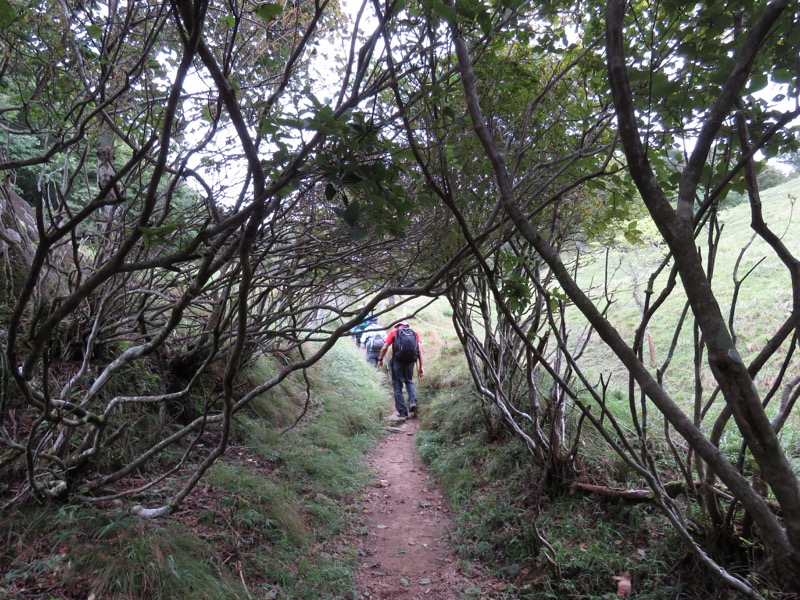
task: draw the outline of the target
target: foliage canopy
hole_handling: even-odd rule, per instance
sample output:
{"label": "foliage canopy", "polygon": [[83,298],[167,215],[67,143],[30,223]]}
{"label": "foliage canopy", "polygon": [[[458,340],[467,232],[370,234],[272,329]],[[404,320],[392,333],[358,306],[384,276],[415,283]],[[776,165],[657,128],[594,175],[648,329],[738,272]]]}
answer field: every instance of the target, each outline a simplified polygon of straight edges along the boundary
{"label": "foliage canopy", "polygon": [[[780,586],[800,588],[800,484],[779,433],[794,409],[798,380],[793,358],[800,305],[800,273],[794,253],[762,217],[758,162],[797,151],[799,25],[796,8],[787,0],[696,3],[634,1],[525,3],[515,0],[364,2],[353,25],[329,0],[288,3],[193,0],[74,3],[40,0],[30,6],[0,1],[2,168],[0,247],[4,254],[3,373],[0,432],[8,448],[0,467],[12,474],[7,503],[35,495],[101,502],[143,491],[179,468],[192,474],[165,506],[137,511],[149,517],[174,511],[226,448],[233,416],[292,372],[309,368],[370,311],[413,295],[447,296],[476,388],[486,404],[488,435],[517,434],[554,491],[579,481],[578,443],[583,425],[592,425],[650,488],[686,545],[726,583],[744,594],[758,595],[758,586],[727,571],[714,540],[746,540],[772,559]],[[747,325],[735,321],[736,299],[718,297],[711,280],[728,276],[740,288],[747,274],[715,272],[720,202],[731,193],[747,194],[753,229],[791,277],[788,315],[747,365],[739,348]],[[608,318],[609,288],[580,279],[587,244],[638,244],[644,238],[644,220],[654,223],[664,256],[636,301],[641,317],[631,336]],[[648,330],[679,292],[686,304],[673,336],[693,335],[693,406],[681,406],[669,391],[670,357],[658,365],[644,359]],[[624,366],[632,437],[609,407],[607,375],[587,372],[580,360],[590,342],[606,347]],[[285,366],[251,388],[239,389],[237,373],[257,355],[285,356]],[[665,439],[686,500],[676,501],[650,450],[657,431]],[[715,535],[698,540],[687,525],[686,505],[700,507]],[[719,445],[727,428],[735,427],[743,458],[732,462]],[[762,395],[753,383],[766,370],[775,370],[771,389]],[[324,39],[330,33],[348,41],[330,57]],[[144,468],[148,482],[131,487],[127,476]],[[145,434],[138,424],[157,421],[159,435]],[[317,82],[320,60],[336,77]],[[175,460],[163,460],[166,448],[181,449]],[[137,377],[157,370],[168,377]]]}

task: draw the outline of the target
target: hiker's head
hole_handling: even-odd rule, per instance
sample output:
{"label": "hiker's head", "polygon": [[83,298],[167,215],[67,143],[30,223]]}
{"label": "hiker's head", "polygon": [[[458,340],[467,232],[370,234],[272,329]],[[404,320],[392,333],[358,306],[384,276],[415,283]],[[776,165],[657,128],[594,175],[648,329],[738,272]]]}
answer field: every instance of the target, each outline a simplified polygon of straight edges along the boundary
{"label": "hiker's head", "polygon": [[395,328],[406,327],[408,327],[409,326],[407,321],[404,320],[397,323],[396,322]]}

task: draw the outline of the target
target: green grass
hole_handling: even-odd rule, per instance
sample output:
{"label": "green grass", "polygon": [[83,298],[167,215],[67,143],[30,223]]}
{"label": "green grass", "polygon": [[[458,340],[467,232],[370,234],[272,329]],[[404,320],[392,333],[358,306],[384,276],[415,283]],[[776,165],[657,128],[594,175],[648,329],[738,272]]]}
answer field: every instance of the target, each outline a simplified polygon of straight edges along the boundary
{"label": "green grass", "polygon": [[[453,514],[453,542],[466,571],[474,561],[483,563],[507,583],[505,598],[615,598],[616,583],[612,578],[628,571],[634,583],[637,598],[660,599],[682,597],[689,589],[713,596],[715,582],[691,560],[684,561],[686,551],[668,522],[654,506],[619,503],[591,497],[537,495],[542,485],[540,470],[533,465],[526,447],[517,437],[494,430],[491,440],[485,431],[480,401],[474,391],[462,356],[441,349],[436,358],[439,364],[429,369],[428,389],[432,395],[422,416],[422,428],[417,439],[417,449],[441,485],[451,506],[458,508]],[[644,484],[627,464],[610,452],[606,443],[588,424],[583,431],[578,459],[582,468],[617,486],[636,488]],[[624,395],[612,392],[607,401],[610,410],[618,415],[622,430],[634,434]],[[650,450],[666,481],[672,479],[671,458],[664,442],[654,438]],[[568,417],[568,437],[574,429],[577,412]],[[660,430],[662,421],[652,413],[652,428]],[[552,545],[552,553],[541,541],[539,535]]]}
{"label": "green grass", "polygon": [[[59,507],[47,506],[32,508],[15,515],[16,532],[6,538],[9,561],[0,588],[0,597],[4,597],[2,592],[33,587],[50,591],[49,598],[65,598],[84,597],[92,593],[101,598],[137,599],[145,597],[154,599],[185,598],[220,599],[241,596],[245,593],[239,581],[206,541],[176,523],[156,523],[141,520],[122,510],[106,511],[81,505],[67,505]],[[37,548],[46,539],[49,546]]]}
{"label": "green grass", "polygon": [[215,515],[210,515],[215,519],[220,519],[240,535],[256,534],[275,540],[283,540],[299,545],[309,540],[310,531],[303,514],[303,507],[298,498],[278,482],[261,476],[250,467],[242,465],[234,465],[221,462],[214,466],[206,479],[207,484],[224,491]]}
{"label": "green grass", "polygon": [[[763,241],[757,239],[747,250],[739,270],[740,279],[749,269],[754,268],[741,287],[734,324],[739,352],[746,362],[753,358],[787,315],[791,305],[791,286],[788,272]],[[595,286],[595,296],[599,297],[606,271],[610,274],[608,285],[615,302],[609,310],[609,319],[618,329],[624,338],[631,344],[639,322],[639,311],[634,300],[635,288],[643,295],[650,273],[665,253],[665,247],[648,244],[638,246],[622,245],[610,251],[608,264],[605,259],[605,249],[583,252],[578,281],[586,287],[592,281]],[[733,290],[733,271],[740,252],[752,235],[748,204],[742,204],[719,213],[723,227],[713,281],[713,287],[725,316],[729,316]],[[765,221],[782,237],[783,242],[796,256],[800,249],[800,206],[795,207],[795,197],[800,195],[800,178],[762,192],[762,201]],[[678,401],[687,406],[692,404],[692,327],[684,325],[674,357],[665,377],[665,387]],[[678,287],[650,324],[659,366],[665,360],[678,319],[686,300],[678,281]],[[601,373],[616,373],[611,387],[625,388],[626,377],[620,363],[605,350],[605,346],[598,340],[589,346],[583,365],[595,378]],[[786,353],[779,353],[779,357],[763,370],[755,382],[763,393],[767,390],[777,370],[777,361]],[[702,375],[706,391],[713,386],[713,378],[707,369]],[[576,328],[582,327],[583,320],[574,309],[569,314]],[[666,270],[655,282],[656,293],[662,289],[668,275]],[[703,246],[707,241],[702,235],[697,244]],[[654,228],[639,224],[646,232]],[[707,248],[702,248],[702,254],[707,256]]]}
{"label": "green grass", "polygon": [[[616,503],[587,497],[537,497],[540,474],[532,465],[525,447],[515,436],[489,442],[479,421],[468,417],[475,412],[477,400],[471,396],[456,397],[447,390],[440,390],[423,419],[424,428],[418,435],[418,451],[442,486],[451,505],[458,508],[453,517],[453,544],[467,569],[474,560],[488,565],[498,577],[507,580],[509,598],[612,598],[616,589],[613,577],[629,571],[636,586],[637,598],[660,599],[681,597],[684,584],[677,578],[669,575],[671,568],[683,558],[685,551],[666,520],[654,506]],[[594,465],[624,482],[637,479],[622,461],[615,461],[600,440],[591,440],[591,432],[585,432],[589,452],[598,463]],[[541,543],[538,533],[553,546],[555,554],[551,554]],[[555,563],[555,568],[548,563],[547,557]],[[590,451],[595,443],[597,452]]]}
{"label": "green grass", "polygon": [[[305,599],[343,597],[351,595],[353,558],[347,551],[334,551],[326,545],[347,528],[349,521],[347,506],[350,497],[370,479],[362,458],[381,436],[381,420],[386,407],[386,390],[380,377],[364,360],[350,340],[343,340],[309,374],[311,397],[307,415],[296,427],[292,427],[306,400],[306,387],[301,375],[297,373],[284,383],[282,392],[266,396],[251,413],[268,411],[281,427],[270,426],[269,422],[251,414],[240,417],[242,442],[260,455],[273,470],[265,483],[263,474],[244,468],[231,473],[226,488],[233,492],[246,490],[250,510],[265,519],[268,529],[266,537],[272,541],[270,549],[262,544],[252,544],[246,560],[247,571],[259,570],[264,580],[261,586],[266,597]],[[213,484],[225,467],[216,467],[209,482]],[[248,486],[235,482],[241,477],[254,479]],[[242,518],[240,508],[233,512],[232,518]]]}
{"label": "green grass", "polygon": [[[684,557],[685,551],[656,508],[648,505],[602,504],[591,498],[568,497],[554,500],[543,513],[539,521],[540,531],[551,543],[555,552],[554,559],[558,567],[553,576],[546,579],[531,597],[546,598],[585,598],[614,597],[615,584],[613,577],[625,572],[629,574],[637,592],[636,598],[663,599],[682,597],[689,586],[669,575],[672,568]],[[701,582],[692,582],[692,596],[713,594],[713,590],[706,590]]]}
{"label": "green grass", "polygon": [[[353,597],[354,551],[342,545],[337,536],[349,528],[355,494],[368,482],[370,475],[363,456],[383,434],[382,417],[387,408],[387,391],[382,377],[367,365],[350,340],[343,340],[309,372],[311,399],[305,418],[291,428],[303,410],[307,390],[301,374],[293,374],[279,388],[259,397],[252,407],[238,414],[228,454],[214,465],[175,516],[150,521],[131,516],[122,502],[102,509],[83,505],[30,507],[5,516],[0,557],[0,598],[20,597],[19,590],[38,589],[42,598],[84,598],[94,592],[97,598],[208,599],[277,598],[310,600]],[[255,384],[271,376],[280,364],[262,357],[243,376]],[[136,499],[139,504],[156,504],[182,485],[179,478]]]}
{"label": "green grass", "polygon": [[135,527],[130,527],[125,534],[112,536],[115,543],[99,545],[100,550],[83,557],[82,562],[87,568],[96,569],[96,579],[90,590],[100,597],[129,598],[135,599],[144,596],[156,599],[185,597],[222,599],[245,594],[245,590],[228,568],[213,559],[212,547],[195,535],[184,533],[179,527],[169,526],[157,531],[137,532]]}

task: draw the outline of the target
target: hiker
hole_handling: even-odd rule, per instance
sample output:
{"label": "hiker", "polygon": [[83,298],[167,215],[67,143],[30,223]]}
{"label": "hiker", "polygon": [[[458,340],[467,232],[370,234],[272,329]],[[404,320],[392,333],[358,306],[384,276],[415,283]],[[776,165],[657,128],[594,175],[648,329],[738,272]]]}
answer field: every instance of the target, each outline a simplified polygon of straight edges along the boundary
{"label": "hiker", "polygon": [[368,363],[373,366],[377,367],[378,358],[382,347],[385,341],[385,333],[383,329],[378,323],[377,317],[373,317],[370,321],[370,323],[364,330],[362,334],[361,340],[366,351],[365,356]]}
{"label": "hiker", "polygon": [[[398,418],[406,418],[415,416],[417,411],[417,398],[413,381],[414,363],[419,362],[419,378],[424,376],[421,342],[419,335],[411,329],[406,321],[400,321],[388,335],[381,349],[378,357],[377,366],[382,367],[383,359],[390,347],[392,348],[392,356],[390,362],[390,370],[392,377],[395,405]],[[408,405],[404,402],[403,386],[405,385],[408,395]]]}
{"label": "hiker", "polygon": [[371,320],[376,318],[372,316],[371,312],[366,315],[364,320],[360,322],[351,329],[351,331],[354,335],[355,342],[357,347],[361,349],[361,339],[364,331],[369,325]]}

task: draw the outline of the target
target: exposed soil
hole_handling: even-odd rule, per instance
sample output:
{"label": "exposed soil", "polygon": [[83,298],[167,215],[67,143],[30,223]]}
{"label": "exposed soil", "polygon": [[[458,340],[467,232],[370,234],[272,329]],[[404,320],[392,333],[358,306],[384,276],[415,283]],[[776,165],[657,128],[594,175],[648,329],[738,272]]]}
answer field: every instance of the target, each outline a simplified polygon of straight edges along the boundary
{"label": "exposed soil", "polygon": [[363,599],[389,599],[393,598],[451,600],[462,598],[488,599],[500,597],[493,592],[504,586],[489,577],[477,566],[469,577],[459,567],[459,563],[451,546],[449,508],[415,450],[415,437],[419,429],[419,418],[405,421],[389,421],[386,427],[390,432],[369,455],[368,460],[375,473],[372,487],[366,490],[360,506],[363,524],[359,547],[360,565],[355,579]]}

